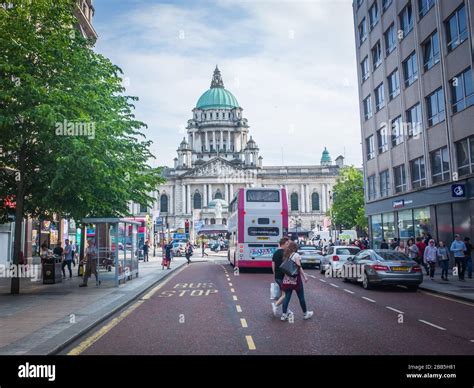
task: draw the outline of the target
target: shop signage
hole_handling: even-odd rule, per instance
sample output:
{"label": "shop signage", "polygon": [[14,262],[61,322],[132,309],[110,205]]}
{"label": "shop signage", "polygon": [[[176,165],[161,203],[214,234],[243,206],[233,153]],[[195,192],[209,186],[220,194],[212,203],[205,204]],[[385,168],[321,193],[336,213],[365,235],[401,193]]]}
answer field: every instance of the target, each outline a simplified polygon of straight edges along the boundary
{"label": "shop signage", "polygon": [[404,207],[405,203],[405,201],[403,200],[399,200],[397,201],[393,201],[393,208],[400,208]]}
{"label": "shop signage", "polygon": [[401,200],[393,201],[393,208],[402,208],[408,205],[413,203],[413,200],[403,200],[403,199]]}
{"label": "shop signage", "polygon": [[451,188],[452,190],[452,197],[457,198],[467,197],[466,196],[466,189],[464,184],[453,184]]}

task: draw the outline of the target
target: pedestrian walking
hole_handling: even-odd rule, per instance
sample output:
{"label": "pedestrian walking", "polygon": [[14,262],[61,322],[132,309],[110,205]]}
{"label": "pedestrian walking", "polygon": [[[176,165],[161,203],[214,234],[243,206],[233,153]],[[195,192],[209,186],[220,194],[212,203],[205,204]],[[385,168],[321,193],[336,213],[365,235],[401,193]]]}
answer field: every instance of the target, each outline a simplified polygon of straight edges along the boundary
{"label": "pedestrian walking", "polygon": [[274,253],[272,257],[272,270],[274,274],[275,283],[279,286],[281,292],[279,297],[276,302],[272,302],[272,309],[274,316],[277,316],[279,306],[283,303],[285,297],[285,293],[282,289],[282,282],[285,274],[281,271],[280,267],[283,261],[284,252],[287,247],[289,243],[289,237],[282,237],[279,242],[279,248]]}
{"label": "pedestrian walking", "polygon": [[149,260],[149,244],[148,240],[144,242],[143,251],[144,262],[148,262]]}
{"label": "pedestrian walking", "polygon": [[172,257],[172,251],[173,245],[171,240],[165,245],[164,250],[164,254],[165,254],[162,260],[162,269],[163,271],[166,266],[168,270],[169,268],[170,270],[170,265]]}
{"label": "pedestrian walking", "polygon": [[396,252],[399,252],[407,256],[408,254],[408,249],[405,245],[404,241],[402,240],[401,239],[395,249]]}
{"label": "pedestrian walking", "polygon": [[65,242],[65,246],[63,254],[64,254],[64,259],[61,266],[64,279],[65,278],[66,278],[65,268],[67,265],[69,274],[69,279],[73,278],[72,277],[72,270],[71,266],[74,262],[74,267],[75,265],[74,257],[73,255],[74,253],[72,249],[72,245],[70,244],[68,239],[66,239]]}
{"label": "pedestrian walking", "polygon": [[422,262],[418,259],[419,257],[419,252],[418,247],[417,247],[413,238],[410,238],[408,241],[408,245],[407,249],[408,253],[408,257],[413,260],[419,264]]}
{"label": "pedestrian walking", "polygon": [[96,284],[98,287],[101,283],[98,277],[97,266],[98,254],[93,240],[88,240],[88,246],[85,251],[85,259],[84,257],[86,267],[83,278],[83,283],[78,286],[81,287],[88,287],[88,280],[94,273],[96,280]]}
{"label": "pedestrian walking", "polygon": [[418,249],[419,253],[419,255],[418,257],[421,263],[425,269],[427,275],[429,275],[429,266],[425,263],[424,258],[424,251],[426,247],[426,245],[422,239],[421,237],[417,237],[416,240],[416,245]]}
{"label": "pedestrian walking", "polygon": [[441,279],[447,281],[448,281],[448,273],[450,257],[449,252],[444,242],[440,240],[439,243],[438,252],[438,256],[440,261],[440,265],[442,269]]}
{"label": "pedestrian walking", "polygon": [[206,248],[204,239],[203,238],[201,246],[202,250],[202,257],[206,256],[210,256],[205,252],[205,248]]}
{"label": "pedestrian walking", "polygon": [[466,245],[461,239],[460,235],[456,233],[455,238],[451,245],[450,250],[453,253],[458,273],[458,277],[460,281],[464,281],[465,272],[466,266],[466,257],[464,252],[466,251]]}
{"label": "pedestrian walking", "polygon": [[296,291],[300,305],[304,314],[303,319],[309,319],[314,315],[313,311],[308,311],[307,308],[304,293],[303,280],[307,283],[308,278],[302,267],[299,254],[297,253],[298,247],[294,241],[290,241],[284,252],[283,261],[292,260],[298,268],[298,272],[295,277],[291,277],[285,274],[285,275],[282,281],[282,285],[281,289],[285,292],[285,298],[283,304],[283,313],[281,317],[282,321],[288,320],[289,316],[288,312],[288,308],[293,291]]}
{"label": "pedestrian walking", "polygon": [[425,248],[424,253],[424,261],[427,265],[429,268],[429,275],[431,280],[434,280],[435,266],[437,261],[438,255],[438,250],[435,245],[435,240],[431,239],[430,238],[428,246]]}
{"label": "pedestrian walking", "polygon": [[193,248],[192,244],[188,241],[185,248],[185,256],[187,260],[187,264],[190,264],[191,262],[190,258],[193,254]]}
{"label": "pedestrian walking", "polygon": [[472,279],[473,265],[472,258],[471,253],[472,255],[472,245],[470,242],[470,238],[465,236],[464,240],[464,244],[465,242],[466,249],[464,252],[466,260],[466,267],[469,279]]}

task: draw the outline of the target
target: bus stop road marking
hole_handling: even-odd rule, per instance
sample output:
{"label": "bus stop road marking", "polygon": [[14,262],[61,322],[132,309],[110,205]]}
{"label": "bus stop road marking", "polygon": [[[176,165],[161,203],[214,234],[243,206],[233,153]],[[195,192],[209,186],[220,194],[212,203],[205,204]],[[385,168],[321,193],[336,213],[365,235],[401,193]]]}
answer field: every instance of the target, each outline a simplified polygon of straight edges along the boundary
{"label": "bus stop road marking", "polygon": [[240,321],[243,328],[248,328],[248,326],[247,322],[245,318],[241,318]]}
{"label": "bus stop road marking", "polygon": [[236,308],[237,312],[241,313],[242,311],[241,306],[240,305],[236,305]]}
{"label": "bus stop road marking", "polygon": [[234,301],[237,301],[238,300],[237,296],[234,295],[233,298]]}
{"label": "bus stop road marking", "polygon": [[165,285],[173,278],[176,276],[186,268],[189,268],[183,266],[174,273],[172,274],[161,283],[155,287],[141,298],[139,299],[143,300],[147,300],[150,299],[153,295]]}
{"label": "bus stop road marking", "polygon": [[229,282],[229,286],[232,287],[233,285],[233,284]]}
{"label": "bus stop road marking", "polygon": [[256,347],[254,342],[252,336],[248,335],[247,334],[246,339],[249,350],[256,350]]}
{"label": "bus stop road marking", "polygon": [[235,293],[235,292],[234,288],[232,288],[229,290],[233,293]]}
{"label": "bus stop road marking", "polygon": [[144,302],[144,300],[140,300],[136,302],[125,311],[115,318],[109,323],[103,327],[97,332],[82,342],[75,348],[68,352],[68,355],[78,355],[82,353],[96,342],[129,315]]}

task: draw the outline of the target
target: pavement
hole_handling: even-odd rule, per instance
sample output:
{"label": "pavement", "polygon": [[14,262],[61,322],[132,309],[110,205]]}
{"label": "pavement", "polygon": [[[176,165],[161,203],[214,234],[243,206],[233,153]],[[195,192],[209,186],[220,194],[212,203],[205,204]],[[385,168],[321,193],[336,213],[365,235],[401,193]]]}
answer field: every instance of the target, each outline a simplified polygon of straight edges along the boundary
{"label": "pavement", "polygon": [[20,295],[10,295],[10,278],[0,278],[0,355],[36,355],[55,354],[70,342],[86,333],[112,315],[126,306],[142,294],[185,264],[186,258],[174,258],[170,270],[161,270],[161,256],[154,257],[150,256],[149,262],[139,262],[139,276],[115,288],[113,281],[106,281],[110,274],[99,275],[103,280],[100,287],[96,287],[94,278],[89,279],[89,283],[87,288],[78,287],[82,282],[82,277],[77,276],[77,267],[73,269],[73,279],[64,279],[61,283],[45,285],[40,281],[32,281],[27,278],[21,278]]}
{"label": "pavement", "polygon": [[466,272],[465,281],[460,281],[457,276],[449,276],[447,282],[440,279],[440,271],[432,280],[427,276],[425,274],[423,283],[420,285],[420,289],[438,294],[463,300],[470,302],[474,302],[474,279],[469,279]]}

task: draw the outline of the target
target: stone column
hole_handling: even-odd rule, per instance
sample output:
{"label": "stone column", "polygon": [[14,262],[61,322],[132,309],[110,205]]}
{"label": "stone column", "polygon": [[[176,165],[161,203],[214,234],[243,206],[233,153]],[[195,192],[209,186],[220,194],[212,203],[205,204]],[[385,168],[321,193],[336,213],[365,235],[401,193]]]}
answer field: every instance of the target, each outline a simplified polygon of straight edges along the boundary
{"label": "stone column", "polygon": [[323,213],[326,213],[327,209],[327,198],[326,185],[324,184],[322,184],[322,190],[321,194],[322,204],[322,209]]}
{"label": "stone column", "polygon": [[233,187],[233,185],[231,184],[229,184],[230,196],[230,200],[232,200],[234,196]]}
{"label": "stone column", "polygon": [[217,148],[216,139],[216,132],[214,131],[212,131],[213,143],[214,150],[218,149]]}
{"label": "stone column", "polygon": [[227,132],[227,144],[228,142],[227,147],[228,151],[231,151],[231,132],[229,129]]}
{"label": "stone column", "polygon": [[299,198],[300,212],[304,212],[306,211],[305,208],[304,191],[304,186],[302,183],[300,186],[300,193]]}
{"label": "stone column", "polygon": [[182,196],[182,204],[181,208],[182,210],[182,214],[185,214],[186,212],[186,186],[183,181],[181,184]]}
{"label": "stone column", "polygon": [[209,151],[209,142],[208,133],[209,132],[205,131],[205,150],[208,151]]}
{"label": "stone column", "polygon": [[223,136],[223,132],[221,129],[220,134],[220,149],[223,149],[224,141]]}
{"label": "stone column", "polygon": [[240,148],[242,152],[244,148],[244,139],[243,132],[241,132],[240,135]]}
{"label": "stone column", "polygon": [[191,185],[187,185],[187,209],[186,213],[189,214],[191,213],[192,206],[191,203]]}
{"label": "stone column", "polygon": [[212,200],[212,186],[213,185],[209,184],[208,191],[208,205]]}
{"label": "stone column", "polygon": [[311,212],[313,210],[312,207],[312,201],[310,189],[309,184],[306,185],[307,195],[307,201],[308,207],[307,205],[308,212]]}
{"label": "stone column", "polygon": [[229,194],[229,189],[228,184],[225,184],[224,187],[224,192],[225,190],[224,197],[225,200],[228,204],[229,200],[229,197],[228,192]]}
{"label": "stone column", "polygon": [[203,207],[206,207],[207,205],[207,198],[208,200],[207,193],[207,185],[205,184],[204,183],[203,188],[202,203]]}

